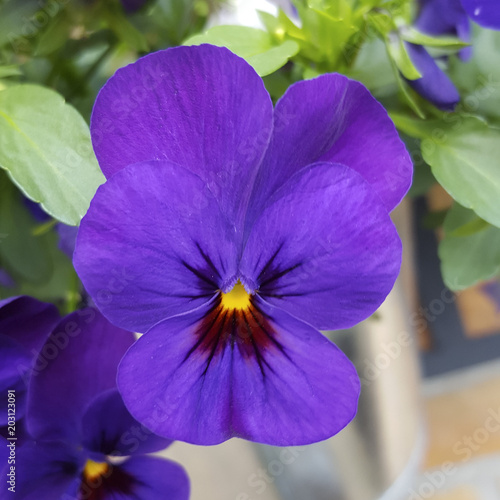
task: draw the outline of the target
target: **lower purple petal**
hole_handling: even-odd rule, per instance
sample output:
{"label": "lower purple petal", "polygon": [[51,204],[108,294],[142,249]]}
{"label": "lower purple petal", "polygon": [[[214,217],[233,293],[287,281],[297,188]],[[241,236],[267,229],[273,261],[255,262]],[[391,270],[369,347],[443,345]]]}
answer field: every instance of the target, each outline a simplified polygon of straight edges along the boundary
{"label": "lower purple petal", "polygon": [[0,301],[0,330],[1,334],[13,338],[34,356],[43,344],[54,327],[60,319],[59,313],[54,305],[42,302],[28,296],[18,296]]}
{"label": "lower purple petal", "polygon": [[219,300],[192,313],[169,319],[155,326],[128,351],[119,367],[118,384],[128,408],[137,419],[159,434],[175,439],[203,445],[216,444],[235,436],[258,442],[282,446],[306,444],[325,439],[340,431],[355,415],[359,390],[359,381],[353,365],[337,347],[311,327],[255,297],[249,310],[237,312],[223,309]]}
{"label": "lower purple petal", "polygon": [[132,480],[128,491],[124,491],[121,500],[187,500],[189,497],[190,488],[188,476],[181,466],[171,461],[163,459],[151,457],[133,457],[119,466]]}

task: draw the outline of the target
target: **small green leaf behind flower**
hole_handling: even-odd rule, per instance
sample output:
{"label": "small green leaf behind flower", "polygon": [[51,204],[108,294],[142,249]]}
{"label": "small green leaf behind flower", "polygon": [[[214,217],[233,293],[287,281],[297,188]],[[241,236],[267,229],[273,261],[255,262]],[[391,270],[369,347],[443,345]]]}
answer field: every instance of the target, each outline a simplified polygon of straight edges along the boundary
{"label": "small green leaf behind flower", "polygon": [[439,256],[441,260],[441,270],[445,284],[452,290],[461,290],[473,285],[480,281],[489,279],[500,274],[500,228],[491,225],[477,216],[474,212],[455,203],[446,216],[443,227],[444,231],[444,237],[439,246]]}
{"label": "small green leaf behind flower", "polygon": [[287,40],[279,42],[269,34],[264,31],[254,28],[239,26],[215,26],[202,34],[194,36],[185,41],[184,45],[199,45],[205,43],[226,47],[236,54],[245,59],[256,71],[261,76],[265,76],[272,73],[286,64],[290,57],[294,56],[299,50],[299,45],[295,42],[291,40]]}
{"label": "small green leaf behind flower", "polygon": [[19,85],[0,91],[0,166],[6,170],[11,178],[27,197],[41,204],[45,211],[57,219],[69,225],[78,225],[88,208],[90,201],[99,185],[105,180],[94,155],[90,139],[89,129],[81,115],[58,94],[46,88],[34,85]]}

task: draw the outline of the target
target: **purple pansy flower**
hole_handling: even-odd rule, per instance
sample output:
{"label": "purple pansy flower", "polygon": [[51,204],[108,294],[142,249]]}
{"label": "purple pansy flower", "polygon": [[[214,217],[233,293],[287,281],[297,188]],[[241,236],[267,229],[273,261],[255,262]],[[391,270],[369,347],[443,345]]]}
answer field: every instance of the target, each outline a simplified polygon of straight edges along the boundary
{"label": "purple pansy flower", "polygon": [[44,303],[27,296],[19,296],[0,301],[0,391],[3,395],[0,408],[0,427],[2,435],[6,433],[7,413],[7,390],[14,390],[16,402],[15,413],[16,422],[24,416],[27,392],[34,362],[41,347],[60,318],[56,308],[52,305]]}
{"label": "purple pansy flower", "polygon": [[[471,29],[469,17],[482,26],[494,29],[500,29],[500,8],[497,0],[420,0],[420,9],[415,24],[418,29],[424,33],[434,36],[449,35],[457,37],[465,42],[471,42]],[[421,95],[439,108],[448,111],[452,111],[461,98],[455,86],[450,79],[424,47],[405,42],[410,58],[422,76],[416,80],[408,80],[409,84]],[[473,47],[466,47],[459,51],[459,57],[465,61],[471,57]]]}
{"label": "purple pansy flower", "polygon": [[[416,27],[422,32],[432,36],[441,36],[445,35],[457,37],[464,42],[470,43],[471,37],[471,28],[468,16],[462,6],[460,0],[420,0],[420,8],[418,16],[415,23]],[[467,60],[472,53],[472,47],[466,47],[459,52],[460,56],[463,60]]]}
{"label": "purple pansy flower", "polygon": [[[29,393],[25,424],[32,439],[18,449],[16,461],[16,497],[25,500],[77,500],[90,499],[109,500],[117,498],[135,500],[186,500],[189,495],[189,482],[183,469],[173,462],[143,455],[166,447],[170,442],[153,434],[140,425],[127,411],[117,390],[115,381],[117,365],[134,340],[133,334],[113,326],[95,310],[89,308],[69,314],[59,322],[42,348],[36,362]],[[4,488],[0,493],[1,500],[10,498],[11,493]]]}
{"label": "purple pansy flower", "polygon": [[412,166],[408,155],[384,109],[361,84],[334,73],[292,85],[274,108],[261,79],[245,61],[224,48],[203,45],[196,47],[179,47],[151,54],[118,71],[101,90],[92,113],[91,130],[95,152],[108,180],[98,190],[79,229],[74,259],[75,267],[99,309],[115,324],[146,334],[128,350],[119,368],[118,385],[130,412],[158,434],[198,444],[216,444],[234,436],[276,445],[302,444],[322,440],[341,430],[355,415],[360,383],[352,363],[317,330],[347,328],[373,313],[391,289],[400,267],[401,244],[389,215],[410,187]]}

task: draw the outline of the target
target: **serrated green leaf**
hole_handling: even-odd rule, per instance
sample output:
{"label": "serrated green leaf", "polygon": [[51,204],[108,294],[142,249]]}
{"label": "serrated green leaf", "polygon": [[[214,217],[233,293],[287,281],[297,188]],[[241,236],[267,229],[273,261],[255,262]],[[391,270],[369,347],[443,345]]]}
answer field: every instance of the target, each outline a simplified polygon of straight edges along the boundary
{"label": "serrated green leaf", "polygon": [[204,43],[208,43],[213,45],[226,47],[233,52],[246,60],[256,71],[261,77],[272,73],[286,64],[290,57],[294,56],[298,52],[299,48],[298,44],[294,41],[290,40],[286,40],[280,43],[275,41],[272,36],[264,31],[253,28],[241,26],[217,26],[210,29],[203,34],[193,36],[184,42],[185,45],[199,45]]}
{"label": "serrated green leaf", "polygon": [[425,160],[431,167],[434,175],[438,181],[454,199],[462,205],[475,211],[479,216],[495,226],[500,226],[500,170],[499,166],[500,150],[500,129],[491,128],[483,121],[475,117],[462,115],[456,115],[453,124],[442,122],[434,129],[433,133],[422,141],[422,153]]}
{"label": "serrated green leaf", "polygon": [[58,94],[46,88],[34,85],[19,85],[0,91],[0,166],[5,169],[18,187],[32,200],[41,203],[45,211],[57,219],[69,225],[77,225],[87,210],[91,199],[97,188],[105,179],[101,172],[92,149],[88,127],[81,115]]}
{"label": "serrated green leaf", "polygon": [[500,273],[500,229],[483,221],[482,228],[473,232],[466,229],[477,225],[478,217],[474,212],[456,204],[449,211],[444,223],[444,230],[445,236],[439,246],[439,256],[441,260],[441,269],[444,281],[451,290],[461,290],[473,285],[480,281],[489,279]]}

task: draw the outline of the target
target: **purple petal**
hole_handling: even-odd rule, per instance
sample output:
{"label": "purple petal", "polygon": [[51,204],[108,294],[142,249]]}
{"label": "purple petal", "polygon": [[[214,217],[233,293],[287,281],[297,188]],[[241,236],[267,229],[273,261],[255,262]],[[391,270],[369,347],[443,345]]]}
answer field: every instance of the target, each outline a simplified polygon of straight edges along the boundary
{"label": "purple petal", "polygon": [[[128,491],[124,490],[119,500],[135,500],[139,499],[143,500],[188,500],[190,488],[188,476],[181,466],[169,460],[151,457],[133,457],[118,467],[133,479]],[[106,499],[116,498],[114,496],[104,496],[102,500]]]}
{"label": "purple petal", "polygon": [[[31,375],[31,368],[40,348],[46,340],[54,327],[60,319],[57,310],[53,305],[41,302],[28,296],[19,296],[0,301],[0,392],[6,396],[8,390],[16,390],[16,421],[25,415],[26,395]],[[3,426],[7,421],[7,398],[3,397],[0,404],[0,418]]]}
{"label": "purple petal", "polygon": [[241,280],[251,289],[255,289],[265,300],[319,329],[337,329],[350,327],[372,314],[379,306],[392,288],[399,271],[401,260],[401,244],[395,228],[383,204],[372,188],[359,174],[344,165],[321,163],[305,168],[290,179],[274,196],[252,229],[240,264]]}
{"label": "purple petal", "polygon": [[77,451],[73,451],[62,443],[37,443],[33,442],[24,445],[17,450],[15,467],[16,471],[15,494],[7,490],[5,482],[0,489],[0,500],[7,500],[14,498],[25,500],[52,500],[65,498],[64,495],[83,466],[84,459]]}
{"label": "purple petal", "polygon": [[483,27],[500,30],[500,10],[498,0],[461,0],[463,6],[472,20]]}
{"label": "purple petal", "polygon": [[2,394],[0,402],[0,427],[7,425],[8,407],[8,391],[14,391],[13,395],[15,399],[15,420],[22,418],[25,412],[25,400],[30,376],[30,372],[34,357],[17,342],[11,338],[5,335],[0,335],[0,394]]}
{"label": "purple petal", "polygon": [[[10,450],[7,447],[8,442],[4,437],[0,435],[0,458],[2,466],[0,466],[0,472],[2,472],[4,468],[10,454]],[[5,489],[4,484],[2,489]]]}
{"label": "purple petal", "polygon": [[64,253],[71,259],[73,255],[75,246],[76,239],[78,231],[78,227],[65,225],[67,224],[57,223],[56,230],[59,236],[58,248]]}
{"label": "purple petal", "polygon": [[363,85],[338,74],[326,74],[315,79],[298,82],[292,85],[277,103],[274,116],[274,130],[271,144],[259,173],[254,191],[253,211],[263,206],[271,194],[302,168],[317,161],[326,161],[345,164],[358,172],[374,187],[389,211],[397,205],[411,185],[412,165],[408,154],[384,108],[374,99]]}
{"label": "purple petal", "polygon": [[15,282],[9,274],[4,269],[0,269],[0,286],[4,287],[5,288],[14,288],[15,286]]}
{"label": "purple petal", "polygon": [[155,326],[128,351],[119,368],[118,380],[119,388],[130,411],[137,419],[159,434],[197,444],[216,444],[233,437],[240,437],[254,441],[282,446],[305,444],[328,438],[341,430],[355,415],[359,390],[359,383],[354,367],[339,349],[314,329],[256,298],[248,310],[224,310],[219,299],[195,312],[167,320]]}
{"label": "purple petal", "polygon": [[149,0],[121,0],[121,2],[124,8],[124,10],[131,13],[136,11],[143,7],[147,2]]}
{"label": "purple petal", "polygon": [[419,30],[430,35],[437,36],[444,35],[459,36],[458,27],[468,23],[468,17],[459,0],[420,0],[421,7],[415,25]]}
{"label": "purple petal", "polygon": [[127,410],[120,395],[116,389],[112,389],[103,393],[93,401],[83,417],[83,445],[89,450],[111,456],[144,454],[158,451],[166,448],[172,442],[154,434],[136,421]]}
{"label": "purple petal", "polygon": [[43,347],[34,367],[29,395],[27,417],[27,428],[34,438],[57,439],[80,442],[81,438],[81,420],[87,406],[101,393],[115,386],[116,372],[118,364],[127,349],[134,341],[134,335],[112,325],[96,310],[88,308],[69,314],[59,323]]}
{"label": "purple petal", "polygon": [[407,82],[416,92],[442,110],[453,111],[460,100],[460,95],[452,82],[442,69],[438,66],[433,58],[423,46],[405,42],[406,49],[413,63],[423,77],[416,80],[407,80]]}
{"label": "purple petal", "polygon": [[224,213],[234,221],[239,220],[244,214],[253,180],[268,143],[272,126],[272,103],[261,79],[245,61],[224,48],[203,45],[194,47],[179,47],[153,53],[116,72],[99,93],[92,113],[91,130],[93,145],[102,170],[108,178],[127,165],[150,160],[168,160],[181,165],[199,175],[213,193]]}
{"label": "purple petal", "polygon": [[51,304],[41,302],[28,296],[20,296],[18,297],[13,297],[0,301],[0,331],[2,335],[6,335],[13,339],[34,356],[46,340],[49,334],[60,319],[57,309]]}
{"label": "purple petal", "polygon": [[[469,19],[459,0],[420,0],[421,8],[415,24],[418,29],[424,33],[434,36],[448,35],[457,37],[464,42],[470,42],[471,38],[471,29]],[[460,50],[459,55],[464,62],[472,56],[472,47],[467,47]]]}
{"label": "purple petal", "polygon": [[81,222],[74,258],[74,265],[87,290],[99,308],[113,323],[135,331],[144,332],[157,322],[170,316],[194,309],[207,302],[236,272],[235,229],[225,219],[214,197],[200,178],[182,167],[163,161],[132,165],[120,171],[99,188],[86,215]]}

